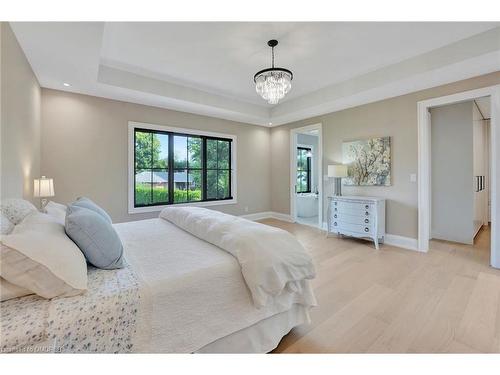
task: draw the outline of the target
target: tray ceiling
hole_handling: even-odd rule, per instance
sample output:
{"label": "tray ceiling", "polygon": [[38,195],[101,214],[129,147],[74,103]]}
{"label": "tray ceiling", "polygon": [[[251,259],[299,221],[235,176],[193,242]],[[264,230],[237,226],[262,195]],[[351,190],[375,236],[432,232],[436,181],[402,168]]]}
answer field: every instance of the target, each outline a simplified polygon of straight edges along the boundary
{"label": "tray ceiling", "polygon": [[[303,23],[187,22],[136,23],[132,22],[106,23],[43,23],[11,23],[12,27],[42,86],[46,87],[179,110],[267,126],[271,123],[275,125],[433,86],[497,70],[500,65],[500,23],[362,23],[346,22]],[[255,72],[270,65],[270,51],[265,42],[272,37],[280,40],[276,52],[276,63],[295,72],[291,92],[276,106],[269,105],[256,94],[252,78]],[[71,83],[69,87],[62,86],[64,82]]]}

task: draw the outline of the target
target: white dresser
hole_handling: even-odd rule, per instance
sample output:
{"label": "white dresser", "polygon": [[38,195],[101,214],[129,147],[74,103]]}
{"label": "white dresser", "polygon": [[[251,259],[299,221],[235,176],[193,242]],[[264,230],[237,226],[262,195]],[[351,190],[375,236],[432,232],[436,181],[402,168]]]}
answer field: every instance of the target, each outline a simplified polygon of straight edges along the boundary
{"label": "white dresser", "polygon": [[376,249],[379,249],[379,242],[383,243],[385,235],[385,199],[376,197],[354,196],[333,196],[328,198],[328,235],[333,234],[344,235],[361,238],[369,238],[374,241]]}

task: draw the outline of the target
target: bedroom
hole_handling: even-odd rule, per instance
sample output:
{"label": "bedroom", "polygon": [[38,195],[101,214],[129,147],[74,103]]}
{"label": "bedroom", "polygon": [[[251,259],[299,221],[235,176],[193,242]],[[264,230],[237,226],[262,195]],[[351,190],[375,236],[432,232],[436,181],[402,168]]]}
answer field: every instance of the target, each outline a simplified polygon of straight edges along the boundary
{"label": "bedroom", "polygon": [[[500,353],[500,209],[496,194],[500,173],[497,148],[500,143],[500,21],[462,22],[316,22],[292,18],[283,22],[212,22],[204,17],[184,18],[182,22],[127,22],[134,18],[70,21],[61,14],[62,22],[14,17],[1,23],[1,182],[2,244],[0,269],[2,299],[1,352],[106,353]],[[431,175],[437,152],[430,152],[436,122],[427,115],[438,108],[481,98],[489,104],[488,170],[469,177],[462,161],[454,169],[471,184],[463,190],[488,191],[491,214],[481,224],[474,241],[468,244],[436,237],[431,230],[437,194]],[[464,150],[450,134],[447,143],[457,154]]]}

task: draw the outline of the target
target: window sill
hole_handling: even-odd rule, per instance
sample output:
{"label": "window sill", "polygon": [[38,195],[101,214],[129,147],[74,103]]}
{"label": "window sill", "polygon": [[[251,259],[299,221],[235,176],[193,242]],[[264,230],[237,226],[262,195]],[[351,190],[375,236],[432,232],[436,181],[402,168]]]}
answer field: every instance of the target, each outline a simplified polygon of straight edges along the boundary
{"label": "window sill", "polygon": [[128,213],[131,214],[147,213],[154,212],[159,212],[167,207],[172,207],[195,206],[200,207],[215,206],[228,205],[233,204],[237,204],[237,198],[232,199],[216,201],[197,202],[185,203],[180,203],[172,205],[167,205],[144,207],[129,207]]}

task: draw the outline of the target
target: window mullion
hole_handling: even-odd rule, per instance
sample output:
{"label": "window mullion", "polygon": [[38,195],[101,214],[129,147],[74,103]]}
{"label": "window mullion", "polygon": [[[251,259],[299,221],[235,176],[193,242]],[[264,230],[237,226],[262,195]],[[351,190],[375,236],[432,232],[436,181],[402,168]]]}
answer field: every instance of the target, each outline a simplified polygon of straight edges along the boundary
{"label": "window mullion", "polygon": [[207,139],[206,137],[202,137],[202,161],[201,159],[202,165],[202,199],[203,201],[207,200]]}
{"label": "window mullion", "polygon": [[218,162],[219,148],[219,142],[217,139],[216,144],[217,145],[216,152],[216,192],[216,199],[219,199],[219,166]]}
{"label": "window mullion", "polygon": [[308,184],[307,188],[308,192],[311,192],[311,158],[309,157],[307,157],[307,184]]}
{"label": "window mullion", "polygon": [[189,202],[189,137],[186,137],[186,201]]}
{"label": "window mullion", "polygon": [[174,176],[174,150],[173,133],[168,133],[168,188],[168,204],[172,204],[173,202],[174,190],[173,192],[174,186],[174,180],[173,182]]}
{"label": "window mullion", "polygon": [[229,153],[228,158],[228,162],[229,172],[228,170],[229,175],[229,179],[228,184],[229,182],[228,191],[228,197],[232,197],[232,164],[231,166],[232,158],[232,142],[228,142],[228,149]]}
{"label": "window mullion", "polygon": [[150,133],[151,139],[150,137],[151,146],[151,150],[150,169],[151,173],[150,178],[150,202],[152,205],[154,201],[153,198],[154,197],[153,190],[154,185],[153,182],[153,169],[154,165],[153,152],[154,151],[153,142],[154,133],[152,132]]}

